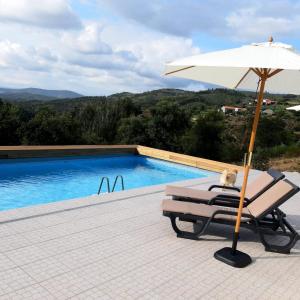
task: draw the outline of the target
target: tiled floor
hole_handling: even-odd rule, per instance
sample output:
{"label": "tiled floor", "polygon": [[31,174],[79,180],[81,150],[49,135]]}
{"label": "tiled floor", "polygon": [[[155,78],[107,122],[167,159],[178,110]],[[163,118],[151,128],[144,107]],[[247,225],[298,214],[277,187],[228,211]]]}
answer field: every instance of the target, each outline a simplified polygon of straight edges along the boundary
{"label": "tiled floor", "polygon": [[[290,255],[285,255],[265,252],[253,233],[244,230],[238,247],[252,256],[254,263],[245,269],[234,269],[213,259],[213,252],[229,244],[233,229],[220,226],[212,226],[209,235],[202,241],[193,241],[176,238],[167,218],[161,217],[160,204],[164,196],[162,192],[163,186],[140,189],[70,201],[66,201],[0,213],[0,299],[229,299],[300,299],[300,241],[295,247]],[[297,195],[282,207],[287,213],[292,224],[300,231],[300,195]],[[180,183],[180,185],[194,185],[204,188],[215,182],[216,178],[201,180],[194,180]],[[300,175],[295,173],[288,176],[296,183],[300,182]]]}

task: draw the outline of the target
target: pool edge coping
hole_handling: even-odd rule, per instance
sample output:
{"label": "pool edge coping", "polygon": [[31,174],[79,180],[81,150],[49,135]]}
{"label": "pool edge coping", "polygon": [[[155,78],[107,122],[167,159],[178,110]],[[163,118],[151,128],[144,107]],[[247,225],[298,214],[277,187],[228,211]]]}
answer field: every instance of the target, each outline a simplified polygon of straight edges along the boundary
{"label": "pool edge coping", "polygon": [[94,155],[117,154],[136,154],[172,162],[197,168],[220,173],[225,169],[242,171],[243,167],[237,165],[211,160],[164,150],[138,145],[69,145],[37,146],[31,145],[33,146],[0,146],[0,159],[29,158],[55,157],[68,156]]}
{"label": "pool edge coping", "polygon": [[61,213],[78,209],[88,208],[89,207],[107,204],[114,202],[124,201],[133,198],[158,193],[162,193],[167,185],[171,184],[172,185],[192,187],[201,184],[215,183],[219,178],[218,174],[209,177],[192,179],[173,182],[165,184],[156,185],[143,187],[99,195],[96,194],[85,197],[70,199],[35,205],[0,211],[0,224],[10,223],[33,218]]}

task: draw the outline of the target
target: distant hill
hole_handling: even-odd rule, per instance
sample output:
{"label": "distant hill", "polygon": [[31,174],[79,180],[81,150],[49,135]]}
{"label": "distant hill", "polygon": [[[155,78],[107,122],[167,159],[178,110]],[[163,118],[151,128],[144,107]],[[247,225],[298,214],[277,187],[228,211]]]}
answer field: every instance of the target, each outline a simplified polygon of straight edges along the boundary
{"label": "distant hill", "polygon": [[3,100],[20,101],[25,101],[38,100],[45,101],[59,99],[72,99],[81,97],[83,96],[79,94],[72,91],[64,90],[50,90],[34,88],[13,89],[7,88],[0,88],[0,98],[5,99]]}
{"label": "distant hill", "polygon": [[[88,104],[93,104],[102,101],[118,101],[126,99],[130,100],[143,110],[146,110],[152,107],[158,102],[162,100],[174,102],[180,106],[190,110],[196,113],[209,109],[213,110],[218,109],[223,105],[235,105],[241,107],[245,107],[256,98],[255,92],[250,92],[222,89],[211,89],[199,91],[188,91],[177,89],[161,89],[140,93],[132,93],[126,92],[114,94],[107,96],[81,96],[72,92],[66,91],[73,94],[58,94],[65,98],[51,97],[51,94],[43,95],[25,93],[16,95],[11,91],[12,100],[3,97],[0,90],[0,98],[9,101],[13,101],[24,108],[32,110],[36,110],[45,105],[52,108],[57,111],[71,111],[75,108],[79,108]],[[300,104],[300,97],[293,95],[282,95],[266,94],[266,97],[276,101],[277,103],[276,107],[284,109],[288,106],[296,105]],[[76,97],[71,98],[74,93]],[[55,91],[60,93],[64,91]]]}
{"label": "distant hill", "polygon": [[179,105],[184,106],[188,106],[192,108],[199,107],[199,104],[210,105],[219,105],[240,104],[247,103],[253,94],[249,93],[243,93],[238,91],[222,89],[214,89],[199,91],[189,91],[177,89],[159,89],[146,92],[133,94],[125,93],[114,94],[107,97],[107,99],[116,100],[127,98],[131,99],[135,102],[140,104],[144,108],[150,107],[156,103],[161,100],[176,101]]}

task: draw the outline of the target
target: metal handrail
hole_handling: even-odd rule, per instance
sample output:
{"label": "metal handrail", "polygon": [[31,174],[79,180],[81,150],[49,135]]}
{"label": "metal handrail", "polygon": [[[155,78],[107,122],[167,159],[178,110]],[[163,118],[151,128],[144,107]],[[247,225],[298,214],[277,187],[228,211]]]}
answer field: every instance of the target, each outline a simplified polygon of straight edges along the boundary
{"label": "metal handrail", "polygon": [[104,180],[106,180],[107,188],[107,192],[110,193],[110,185],[109,178],[105,176],[106,177],[102,177],[101,182],[99,186],[98,192],[98,196],[101,192],[102,186],[104,182]]}
{"label": "metal handrail", "polygon": [[112,192],[114,192],[116,185],[116,184],[118,180],[119,177],[121,181],[121,186],[123,191],[124,189],[124,180],[122,175],[117,175],[114,182],[112,190]]}

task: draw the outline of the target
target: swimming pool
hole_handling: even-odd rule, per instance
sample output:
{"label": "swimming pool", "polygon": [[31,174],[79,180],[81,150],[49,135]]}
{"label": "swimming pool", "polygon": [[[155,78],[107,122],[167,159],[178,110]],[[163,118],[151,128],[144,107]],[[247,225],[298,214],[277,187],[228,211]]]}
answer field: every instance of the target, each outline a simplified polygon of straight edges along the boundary
{"label": "swimming pool", "polygon": [[[196,178],[204,178],[215,174],[215,173],[191,167],[159,160],[137,155],[124,155],[120,156],[87,156],[56,158],[14,159],[4,159],[0,160],[0,210],[4,210],[21,207],[92,195],[97,193],[101,177],[106,176],[110,179],[111,185],[117,175],[122,175],[124,179],[125,189],[129,189],[178,181]],[[122,185],[118,184],[115,190],[120,190]],[[106,186],[104,183],[102,191],[106,192]]]}

